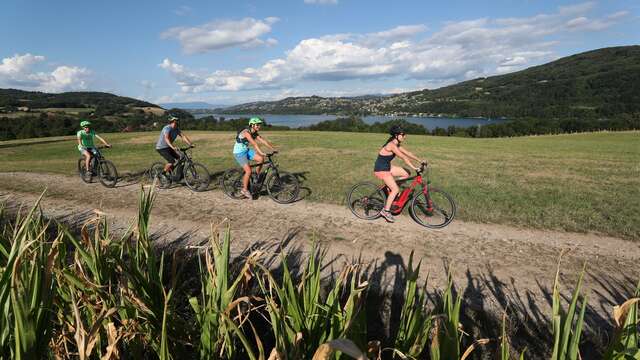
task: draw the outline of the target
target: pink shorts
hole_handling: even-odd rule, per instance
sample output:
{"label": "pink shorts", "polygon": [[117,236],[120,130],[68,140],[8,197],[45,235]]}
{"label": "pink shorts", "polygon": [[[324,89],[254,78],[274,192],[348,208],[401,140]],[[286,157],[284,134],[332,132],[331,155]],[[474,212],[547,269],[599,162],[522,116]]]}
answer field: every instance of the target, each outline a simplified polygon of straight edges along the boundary
{"label": "pink shorts", "polygon": [[392,176],[392,175],[391,171],[377,171],[373,174],[378,178],[382,180],[384,180],[385,177]]}

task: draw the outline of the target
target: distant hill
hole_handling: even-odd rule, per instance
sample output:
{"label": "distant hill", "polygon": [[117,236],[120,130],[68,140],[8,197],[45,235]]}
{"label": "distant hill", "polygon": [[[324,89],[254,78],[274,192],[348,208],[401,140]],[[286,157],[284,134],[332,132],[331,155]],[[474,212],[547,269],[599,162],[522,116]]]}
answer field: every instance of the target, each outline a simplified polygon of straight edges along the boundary
{"label": "distant hill", "polygon": [[101,92],[80,92],[48,93],[27,91],[12,89],[0,89],[0,107],[12,106],[16,107],[20,106],[24,106],[35,109],[40,108],[71,108],[96,107],[106,105],[112,105],[136,107],[158,107],[157,105],[147,102],[127,97],[118,96],[113,94]]}
{"label": "distant hill", "polygon": [[188,110],[199,109],[208,109],[223,108],[227,106],[223,105],[216,105],[205,102],[176,102],[172,103],[160,103],[159,105],[166,109],[170,109],[175,108]]}
{"label": "distant hill", "polygon": [[374,96],[326,98],[316,96],[306,97],[293,97],[271,102],[256,102],[227,107],[222,111],[226,113],[320,114],[325,113],[349,115],[384,114],[394,113],[405,114],[443,115],[522,118],[527,117],[598,117],[640,113],[640,46],[625,46],[599,49],[578,54],[509,74],[476,79],[433,90],[424,90],[387,96]]}

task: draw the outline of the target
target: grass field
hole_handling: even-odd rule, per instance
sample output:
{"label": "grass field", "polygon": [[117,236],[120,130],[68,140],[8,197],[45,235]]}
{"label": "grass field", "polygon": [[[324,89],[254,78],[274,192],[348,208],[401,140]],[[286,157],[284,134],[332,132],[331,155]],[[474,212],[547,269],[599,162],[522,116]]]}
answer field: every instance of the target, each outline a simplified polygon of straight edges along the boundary
{"label": "grass field", "polygon": [[[491,139],[471,139],[409,135],[406,145],[411,151],[429,160],[433,167],[432,176],[433,183],[451,193],[459,206],[459,218],[467,221],[508,224],[527,227],[597,232],[632,239],[640,239],[640,132],[597,133]],[[377,149],[387,139],[385,134],[297,132],[263,132],[264,136],[276,144],[282,150],[277,159],[283,169],[304,175],[303,186],[310,189],[308,200],[341,204],[351,184],[364,180],[376,181],[371,172]],[[78,155],[75,138],[0,142],[0,157],[3,171],[47,172],[74,175]],[[116,164],[120,173],[141,171],[162,158],[154,151],[157,133],[103,134],[115,146],[104,155]],[[235,165],[231,153],[235,134],[228,132],[188,132],[197,145],[194,153],[195,160],[205,164],[212,174]]]}

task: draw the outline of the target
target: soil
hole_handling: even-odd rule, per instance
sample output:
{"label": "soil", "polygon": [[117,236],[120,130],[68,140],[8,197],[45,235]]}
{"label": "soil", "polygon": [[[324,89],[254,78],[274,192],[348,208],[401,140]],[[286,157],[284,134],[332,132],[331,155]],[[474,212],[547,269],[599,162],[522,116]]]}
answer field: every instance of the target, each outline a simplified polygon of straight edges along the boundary
{"label": "soil", "polygon": [[[563,291],[569,296],[582,269],[586,264],[585,289],[589,297],[589,313],[611,324],[612,307],[628,298],[640,277],[640,242],[627,240],[590,233],[573,233],[522,228],[505,225],[472,223],[456,220],[443,230],[431,230],[418,225],[407,215],[398,216],[396,223],[390,224],[381,219],[370,221],[358,219],[344,206],[310,202],[303,199],[288,205],[281,205],[264,196],[256,200],[234,200],[226,197],[214,183],[208,192],[195,193],[182,186],[158,191],[151,219],[151,230],[158,246],[165,249],[197,248],[207,244],[212,225],[230,226],[233,250],[236,254],[249,247],[284,242],[288,251],[309,251],[312,240],[317,240],[328,249],[329,267],[335,270],[354,259],[376,266],[378,270],[371,272],[381,286],[393,286],[394,274],[406,266],[412,250],[416,259],[422,259],[421,272],[424,279],[429,275],[429,287],[442,288],[446,282],[447,267],[451,267],[456,288],[479,307],[500,310],[506,307],[518,309],[533,317],[548,313],[549,301],[560,254],[564,252],[561,262],[561,282]],[[105,188],[98,183],[84,184],[76,177],[47,174],[21,173],[0,173],[0,200],[31,206],[46,186],[48,192],[41,204],[45,213],[68,222],[83,222],[98,210],[106,216],[114,230],[123,230],[135,222],[141,185],[138,181],[122,180],[115,189]]]}

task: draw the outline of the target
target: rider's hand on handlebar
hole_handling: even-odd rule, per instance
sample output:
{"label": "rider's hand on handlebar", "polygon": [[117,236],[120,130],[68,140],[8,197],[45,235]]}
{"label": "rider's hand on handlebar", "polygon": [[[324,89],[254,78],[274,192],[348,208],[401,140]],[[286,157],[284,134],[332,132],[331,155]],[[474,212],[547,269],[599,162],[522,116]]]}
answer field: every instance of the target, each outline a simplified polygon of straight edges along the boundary
{"label": "rider's hand on handlebar", "polygon": [[107,149],[108,148],[111,148],[113,146],[110,144],[106,144]]}

